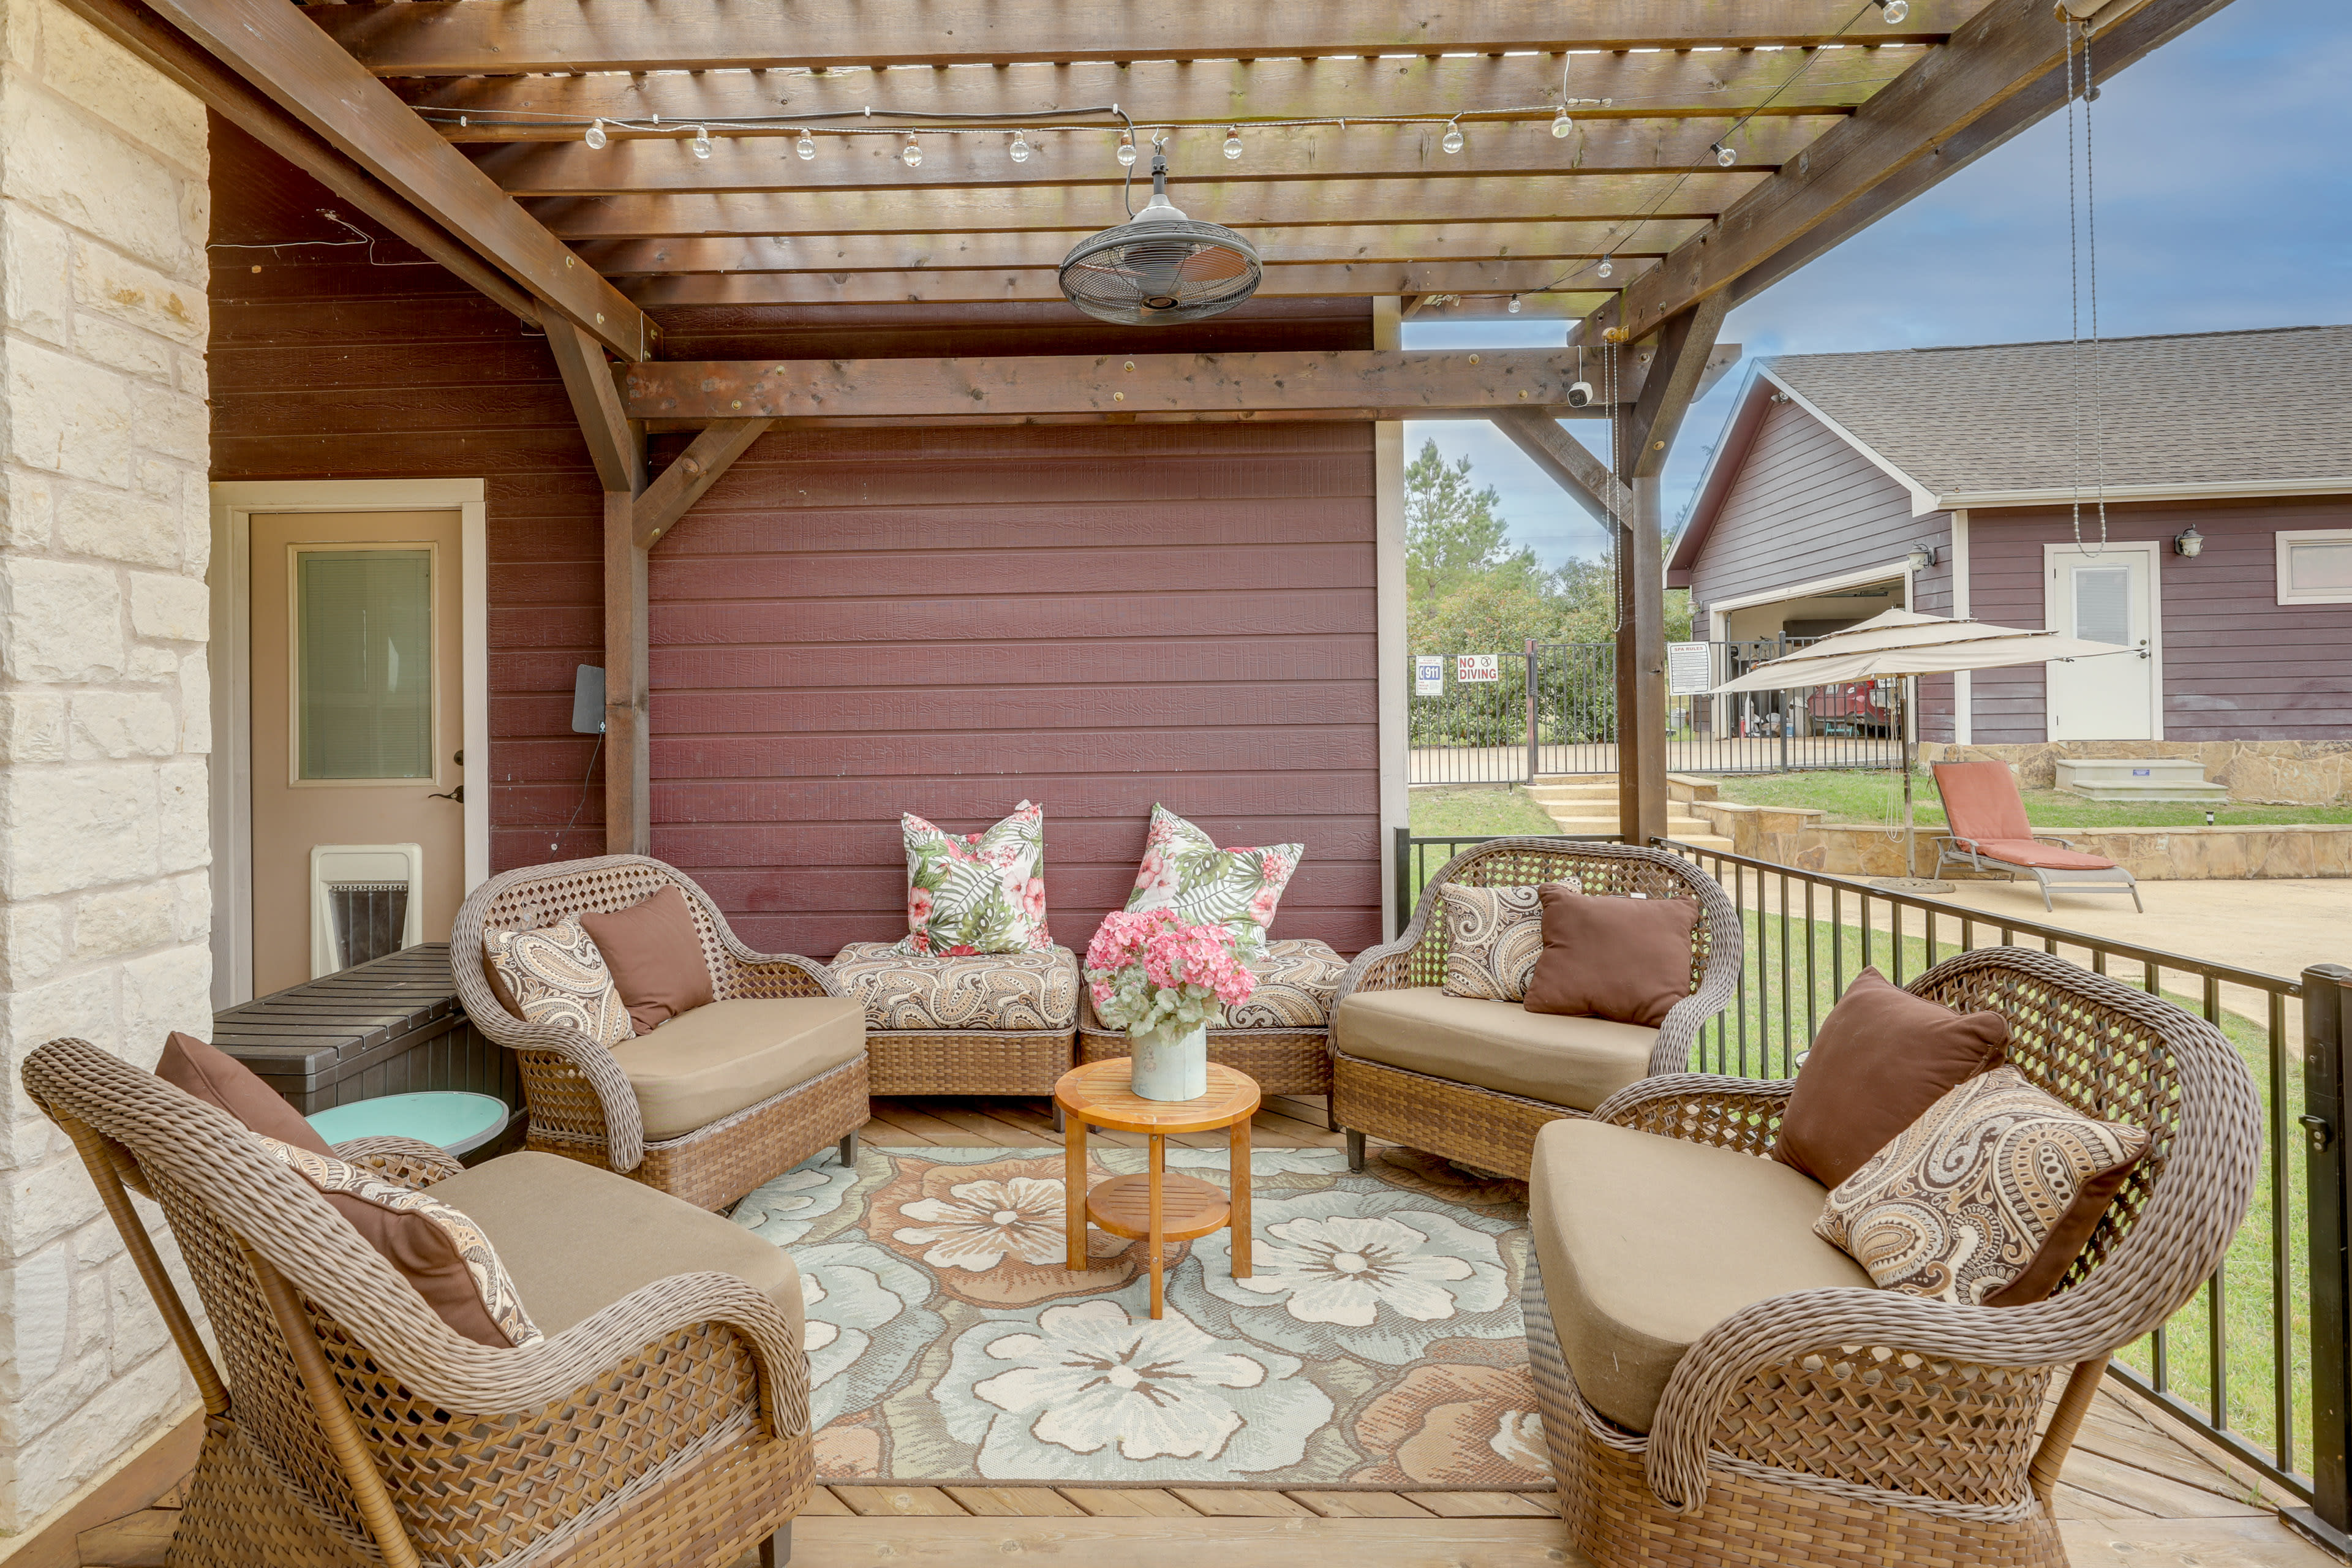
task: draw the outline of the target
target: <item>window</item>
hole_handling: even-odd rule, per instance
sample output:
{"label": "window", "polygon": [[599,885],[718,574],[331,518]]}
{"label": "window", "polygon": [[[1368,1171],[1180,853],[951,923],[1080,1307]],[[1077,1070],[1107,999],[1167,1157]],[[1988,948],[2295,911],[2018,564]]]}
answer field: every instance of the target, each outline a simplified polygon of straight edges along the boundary
{"label": "window", "polygon": [[2073,574],[2074,595],[2074,635],[2083,639],[2127,647],[2132,644],[2132,572],[2128,566],[2074,568]]}
{"label": "window", "polygon": [[2283,531],[2275,534],[2277,555],[2277,602],[2281,605],[2352,604],[2352,529],[2325,530]]}
{"label": "window", "polygon": [[433,552],[429,548],[345,549],[306,547],[294,551],[294,758],[297,781],[430,779],[433,775]]}

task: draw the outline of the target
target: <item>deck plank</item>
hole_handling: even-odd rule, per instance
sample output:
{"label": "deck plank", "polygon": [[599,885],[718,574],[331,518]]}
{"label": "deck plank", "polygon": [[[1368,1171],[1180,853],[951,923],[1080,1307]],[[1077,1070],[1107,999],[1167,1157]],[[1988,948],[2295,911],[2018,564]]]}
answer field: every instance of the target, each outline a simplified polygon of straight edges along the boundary
{"label": "deck plank", "polygon": [[1557,1519],[1556,1495],[1486,1491],[1414,1492],[1412,1500],[1433,1514],[1449,1519],[1528,1517]]}
{"label": "deck plank", "polygon": [[866,1517],[970,1517],[944,1490],[933,1486],[896,1487],[838,1486],[831,1489],[856,1514]]}
{"label": "deck plank", "polygon": [[2337,1560],[2301,1537],[2273,1516],[2214,1520],[2150,1520],[2122,1521],[2061,1521],[2060,1531],[2072,1568],[2173,1568],[2179,1564],[2195,1564],[2199,1568],[2342,1568]]}
{"label": "deck plank", "polygon": [[2070,1454],[2061,1474],[2067,1482],[2090,1493],[2133,1507],[2154,1517],[2178,1520],[2268,1515],[2271,1511],[2078,1447]]}
{"label": "deck plank", "polygon": [[819,1485],[811,1487],[808,1500],[802,1511],[802,1517],[837,1517],[853,1515],[854,1511],[825,1486]]}
{"label": "deck plank", "polygon": [[1091,1517],[1151,1517],[1179,1519],[1199,1518],[1198,1512],[1162,1489],[1075,1488],[1061,1489],[1064,1497]]}
{"label": "deck plank", "polygon": [[1086,1517],[1085,1511],[1048,1486],[992,1487],[949,1486],[942,1489],[966,1513],[985,1517]]}
{"label": "deck plank", "polygon": [[1204,1563],[1239,1563],[1254,1568],[1327,1568],[1342,1561],[1361,1568],[1556,1568],[1579,1560],[1567,1555],[1557,1521],[1505,1519],[1351,1520],[1317,1518],[1304,1517],[1214,1518],[1182,1521],[1153,1517],[1092,1516],[1081,1519],[931,1518],[805,1521],[794,1530],[794,1563],[804,1568],[905,1568],[909,1560],[948,1566],[1035,1558],[1067,1563],[1110,1561],[1124,1568],[1201,1568]]}
{"label": "deck plank", "polygon": [[1333,1518],[1404,1518],[1425,1519],[1434,1516],[1402,1494],[1385,1492],[1328,1491],[1295,1490],[1286,1494],[1321,1517]]}
{"label": "deck plank", "polygon": [[1250,1518],[1315,1517],[1313,1511],[1278,1491],[1207,1488],[1200,1489],[1171,1488],[1170,1492],[1204,1516],[1218,1518]]}

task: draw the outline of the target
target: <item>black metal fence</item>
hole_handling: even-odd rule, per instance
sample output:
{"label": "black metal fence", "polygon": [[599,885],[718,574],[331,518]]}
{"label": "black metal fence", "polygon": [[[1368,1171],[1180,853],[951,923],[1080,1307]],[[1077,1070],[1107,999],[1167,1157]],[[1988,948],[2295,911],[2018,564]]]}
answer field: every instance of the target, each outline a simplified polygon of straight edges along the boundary
{"label": "black metal fence", "polygon": [[[1409,709],[1410,784],[1525,784],[1541,776],[1616,772],[1615,647],[1613,643],[1528,643],[1487,656],[1437,658],[1435,691],[1418,678]],[[1892,766],[1901,745],[1893,726],[1889,688],[1869,680],[1795,691],[1713,696],[1713,689],[1812,639],[1779,638],[1679,645],[1680,676],[1669,688],[1703,683],[1707,689],[1668,697],[1668,766],[1675,771],[1716,774]]]}
{"label": "black metal fence", "polygon": [[[1960,952],[1989,945],[2031,945],[2167,998],[2216,1025],[2243,1056],[2267,1112],[2262,1173],[2253,1206],[2221,1268],[2168,1325],[2119,1352],[2108,1374],[2126,1389],[2195,1429],[2252,1471],[2319,1536],[2352,1526],[2352,1479],[2346,1454],[2352,1400],[2352,1165],[2347,1156],[2346,1047],[2352,1042],[2352,969],[2326,966],[2294,979],[1979,911],[1728,853],[1668,845],[1715,876],[1739,910],[1748,942],[1736,997],[1696,1043],[1693,1069],[1753,1078],[1791,1077],[1827,1009],[1861,969],[1874,966],[1899,984]],[[1482,837],[1420,838],[1397,831],[1394,898],[1402,930],[1432,873]]]}

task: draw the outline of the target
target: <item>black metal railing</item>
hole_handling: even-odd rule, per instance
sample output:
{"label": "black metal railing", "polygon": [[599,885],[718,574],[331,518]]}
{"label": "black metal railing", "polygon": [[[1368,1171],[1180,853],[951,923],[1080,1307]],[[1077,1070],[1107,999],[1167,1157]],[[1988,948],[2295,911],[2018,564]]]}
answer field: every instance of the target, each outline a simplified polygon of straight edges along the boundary
{"label": "black metal railing", "polygon": [[[1756,1079],[1792,1077],[1822,1019],[1849,981],[1868,966],[1901,984],[1954,953],[1990,945],[2030,945],[2173,1001],[2217,1026],[2245,1058],[2266,1108],[2262,1173],[2253,1206],[2221,1268],[2169,1323],[2119,1352],[2108,1374],[2126,1389],[2199,1432],[2258,1476],[2318,1534],[2352,1524],[2352,1466],[2346,1458],[2352,1401],[2352,1180],[2346,1151],[2345,1047],[2352,1040],[2352,969],[2318,968],[2294,979],[1999,915],[1725,852],[1664,843],[1716,877],[1739,910],[1747,942],[1738,988],[1724,1013],[1699,1034],[1693,1069]],[[1431,874],[1482,837],[1418,838],[1398,830],[1394,894],[1401,931]]]}

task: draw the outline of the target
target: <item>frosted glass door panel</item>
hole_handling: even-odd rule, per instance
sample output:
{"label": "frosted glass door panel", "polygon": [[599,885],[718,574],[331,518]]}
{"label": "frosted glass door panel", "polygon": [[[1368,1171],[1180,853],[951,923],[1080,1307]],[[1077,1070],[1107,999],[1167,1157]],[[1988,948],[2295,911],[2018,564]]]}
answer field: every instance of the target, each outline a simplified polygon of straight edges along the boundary
{"label": "frosted glass door panel", "polygon": [[434,774],[434,692],[433,552],[428,550],[299,550],[295,552],[297,776],[302,780],[430,779]]}

